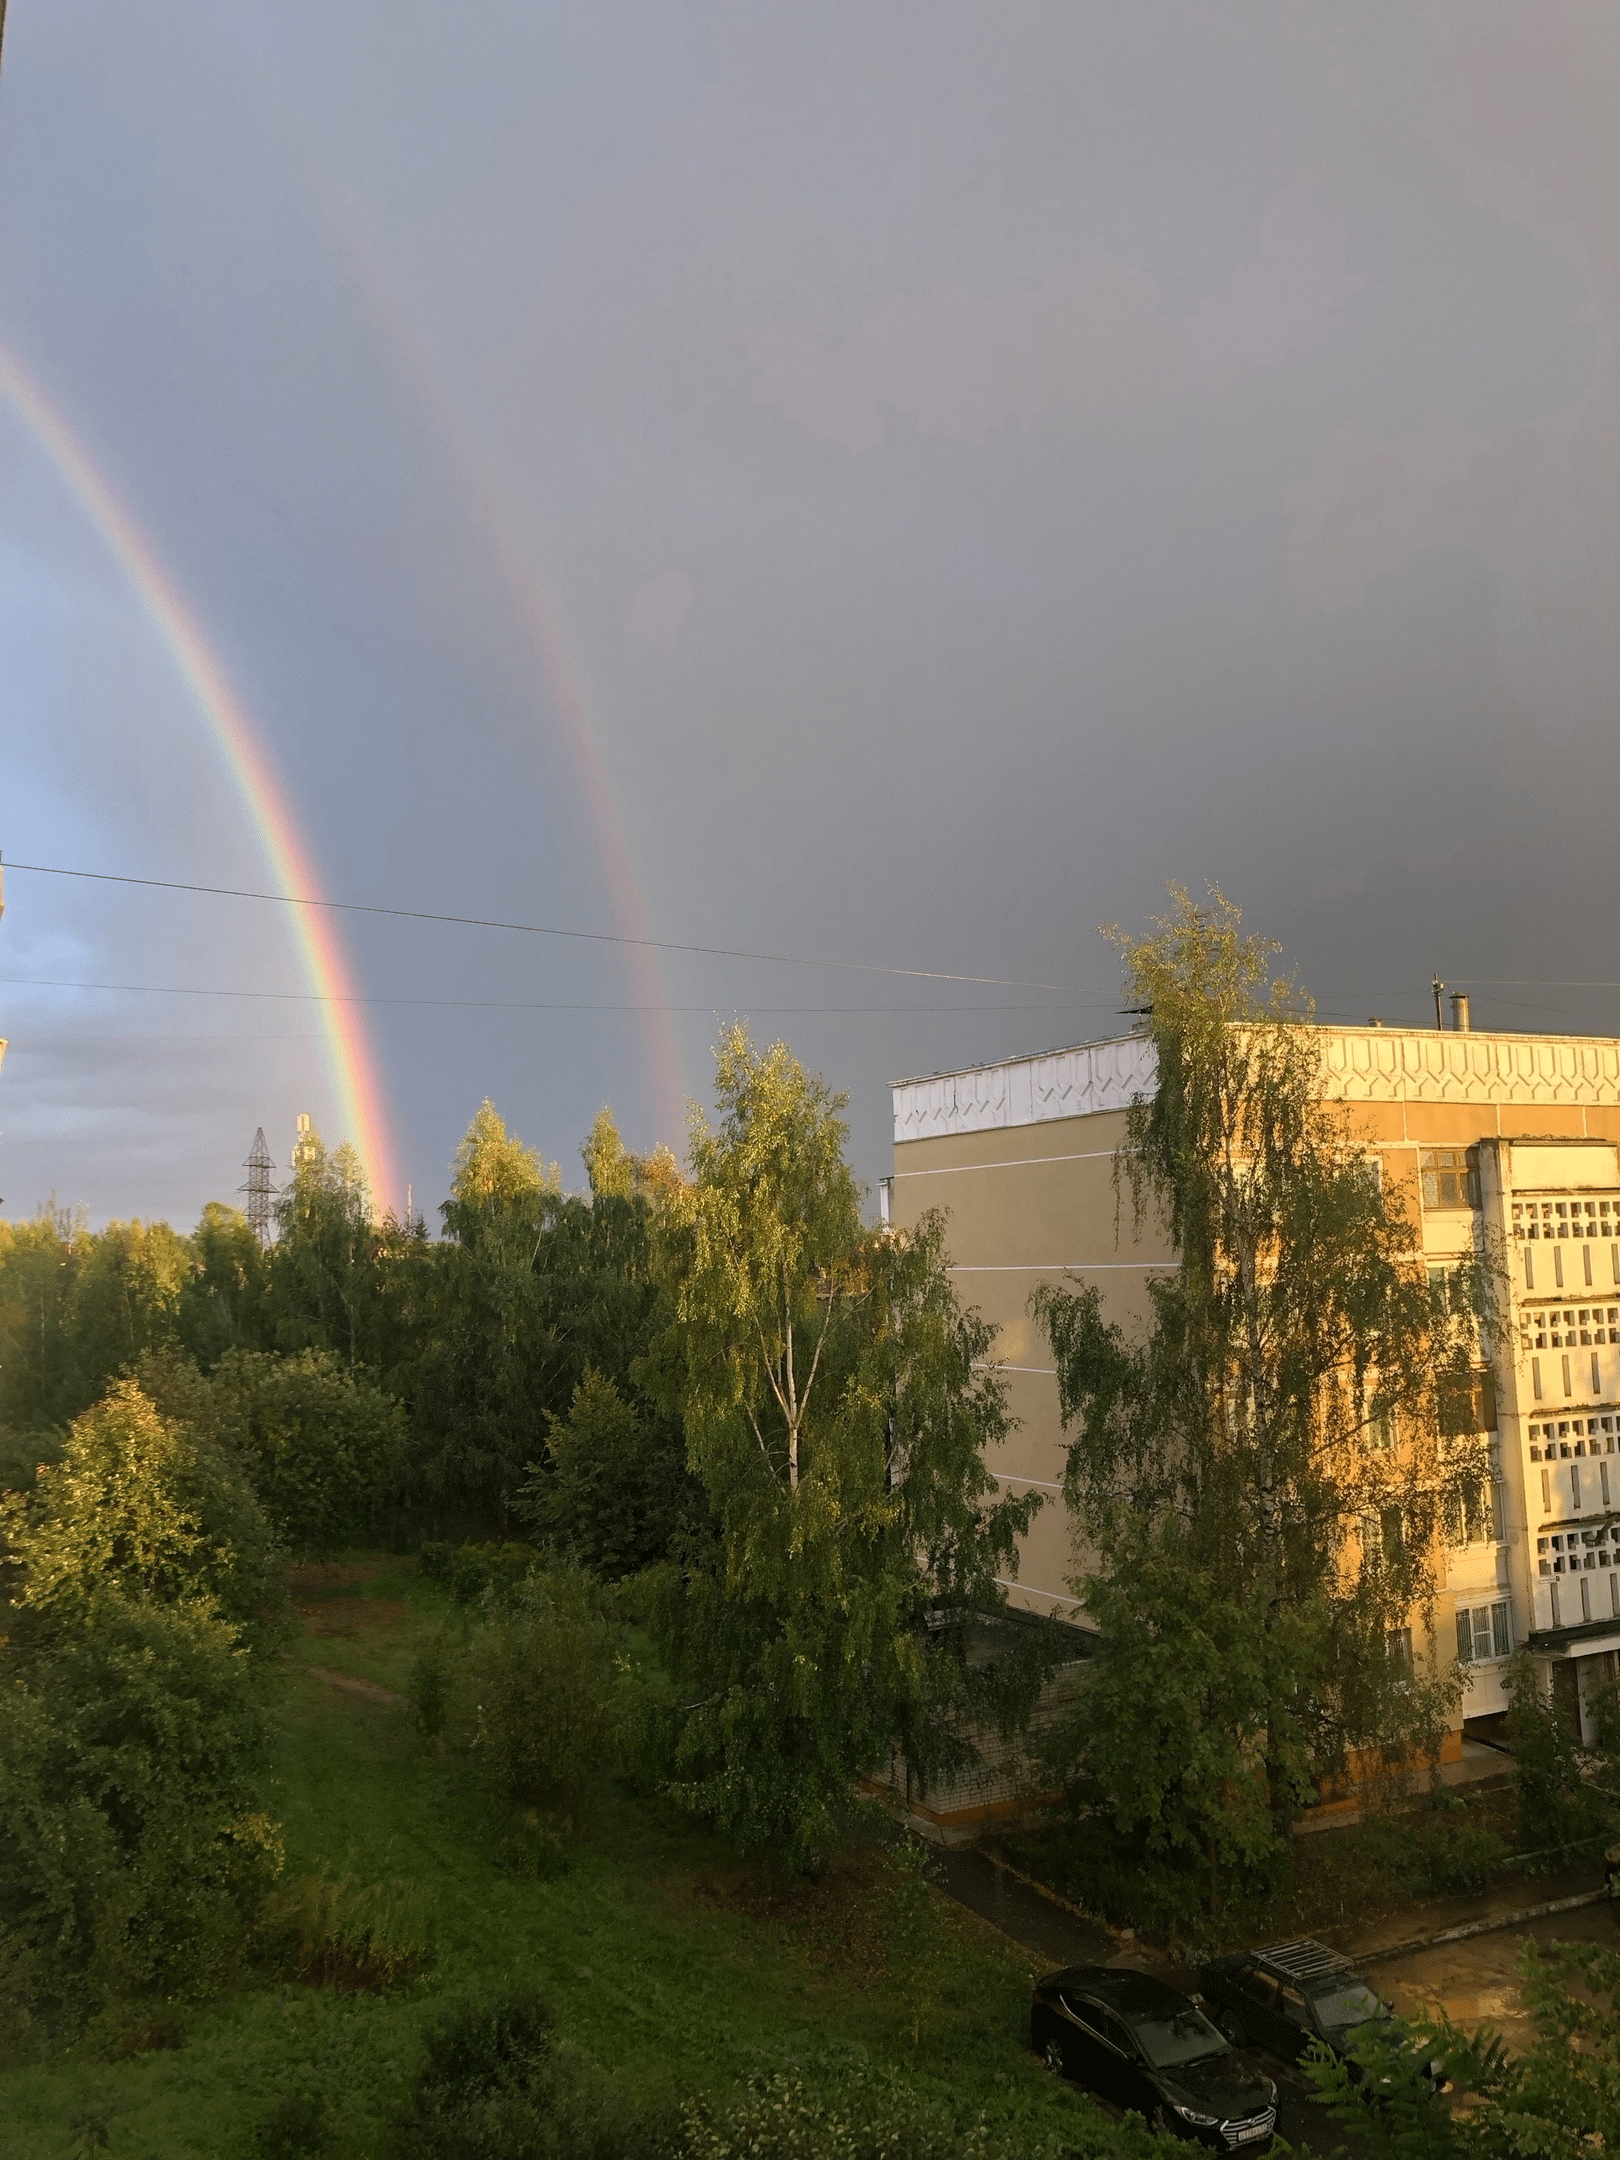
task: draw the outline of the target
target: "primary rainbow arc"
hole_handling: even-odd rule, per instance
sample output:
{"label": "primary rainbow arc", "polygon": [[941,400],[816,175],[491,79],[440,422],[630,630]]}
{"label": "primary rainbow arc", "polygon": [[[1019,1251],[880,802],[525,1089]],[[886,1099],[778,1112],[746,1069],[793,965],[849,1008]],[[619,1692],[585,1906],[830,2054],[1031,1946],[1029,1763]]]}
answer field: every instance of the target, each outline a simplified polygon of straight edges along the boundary
{"label": "primary rainbow arc", "polygon": [[[0,341],[0,392],[64,481],[124,574],[217,742],[278,888],[306,900],[323,896],[287,796],[256,729],[156,549],[61,415],[11,348]],[[384,1098],[372,1045],[363,1025],[347,959],[332,917],[317,908],[289,908],[288,927],[311,991],[320,999],[328,1061],[344,1133],[359,1155],[378,1206],[402,1201]]]}

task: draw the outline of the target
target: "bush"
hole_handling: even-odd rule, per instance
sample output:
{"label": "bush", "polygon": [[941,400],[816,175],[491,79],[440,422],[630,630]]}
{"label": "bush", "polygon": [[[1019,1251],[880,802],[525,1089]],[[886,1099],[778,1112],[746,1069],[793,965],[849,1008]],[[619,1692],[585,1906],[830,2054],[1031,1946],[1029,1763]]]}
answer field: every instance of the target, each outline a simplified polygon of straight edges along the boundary
{"label": "bush", "polygon": [[273,1544],[268,1524],[240,1467],[211,1439],[164,1415],[134,1381],[124,1380],[72,1424],[59,1463],[44,1466],[32,1492],[0,1496],[0,1557],[21,1571],[11,1602],[31,1615],[27,1633],[69,1624],[105,1592],[162,1604],[200,1600],[239,1625],[263,1619],[273,1602]]}
{"label": "bush", "polygon": [[265,1723],[236,1631],[206,1606],[129,1601],[107,1591],[76,1631],[45,1650],[0,1652],[0,1982],[46,2034],[70,2030],[114,1996],[205,1990],[233,1962],[246,1922],[280,1861],[276,1828],[257,1808],[253,1780],[264,1755]]}
{"label": "bush", "polygon": [[266,2160],[319,2160],[333,2149],[337,2133],[325,2095],[316,2090],[300,2090],[283,2095],[262,2117],[255,2132],[254,2150]]}
{"label": "bush", "polygon": [[1528,1851],[1545,1853],[1598,1837],[1615,1825],[1617,1810],[1613,1794],[1620,1781],[1620,1738],[1611,1704],[1599,1704],[1598,1746],[1587,1750],[1552,1703],[1542,1700],[1534,1664],[1527,1652],[1519,1652],[1509,1665],[1507,1737],[1514,1756],[1514,1783],[1519,1804],[1521,1845]]}
{"label": "bush", "polygon": [[259,1920],[259,1933],[274,1960],[305,1984],[361,1991],[379,1991],[420,1971],[430,1960],[429,1941],[417,1896],[410,1884],[363,1885],[346,1876],[333,1878],[322,1871],[278,1888],[266,1901]]}
{"label": "bush", "polygon": [[271,1548],[263,1516],[240,1473],[221,1451],[159,1414],[134,1382],[125,1382],[72,1425],[61,1462],[42,1476],[34,1493],[0,1500],[0,1552],[10,1567],[8,1635],[0,1639],[0,1985],[37,2036],[71,2028],[115,1995],[188,1992],[209,1985],[234,1958],[244,1921],[280,1861],[275,1828],[257,1808],[254,1786],[268,1736],[248,1624],[267,1598]]}
{"label": "bush", "polygon": [[461,1683],[474,1706],[470,1744],[485,1758],[505,1791],[517,1798],[555,1799],[576,1823],[587,1782],[613,1756],[619,1728],[617,1701],[621,1630],[604,1614],[601,1587],[581,1573],[532,1574],[504,1604],[487,1593],[480,1621],[463,1655]]}
{"label": "bush", "polygon": [[474,1605],[489,1594],[499,1601],[508,1601],[530,1574],[545,1566],[544,1557],[534,1546],[516,1541],[452,1544],[430,1541],[422,1544],[420,1565],[424,1576],[446,1588],[457,1604]]}
{"label": "bush", "polygon": [[141,1375],[165,1408],[226,1448],[247,1474],[278,1540],[298,1556],[321,1556],[374,1537],[400,1482],[406,1449],[405,1412],[362,1371],[354,1372],[332,1352],[307,1350],[289,1356],[232,1349],[206,1378],[182,1359],[152,1360]]}
{"label": "bush", "polygon": [[649,2151],[648,2138],[615,2099],[598,2071],[558,2040],[547,2005],[532,1987],[514,1985],[492,1995],[468,1997],[451,2006],[427,2036],[426,2056],[395,2138],[397,2160],[622,2160]]}

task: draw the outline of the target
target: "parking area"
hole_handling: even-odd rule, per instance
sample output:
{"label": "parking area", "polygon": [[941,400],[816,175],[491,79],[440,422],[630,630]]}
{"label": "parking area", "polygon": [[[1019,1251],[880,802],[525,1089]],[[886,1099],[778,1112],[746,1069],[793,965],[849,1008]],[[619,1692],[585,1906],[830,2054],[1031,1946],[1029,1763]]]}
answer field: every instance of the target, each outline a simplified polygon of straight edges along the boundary
{"label": "parking area", "polygon": [[[1591,1867],[1532,1881],[1498,1885],[1476,1897],[1435,1900],[1358,1935],[1339,1934],[1333,1942],[1405,2016],[1441,2008],[1463,2025],[1492,2024],[1514,2050],[1527,2046],[1534,2032],[1524,2010],[1517,1964],[1525,1942],[1592,1941],[1620,1949],[1620,1902],[1605,1898],[1427,1947],[1396,1948],[1405,1939],[1506,1920],[1529,1907],[1590,1895],[1598,1885]],[[940,1888],[1030,1949],[1046,1968],[1072,1964],[1131,1966],[1153,1972],[1190,1994],[1199,1986],[1196,1974],[1151,1948],[1055,1902],[982,1852],[964,1850],[942,1856]],[[1323,2151],[1345,2142],[1315,2103],[1300,2071],[1257,2049],[1244,2048],[1239,2057],[1278,2084],[1278,2136]]]}

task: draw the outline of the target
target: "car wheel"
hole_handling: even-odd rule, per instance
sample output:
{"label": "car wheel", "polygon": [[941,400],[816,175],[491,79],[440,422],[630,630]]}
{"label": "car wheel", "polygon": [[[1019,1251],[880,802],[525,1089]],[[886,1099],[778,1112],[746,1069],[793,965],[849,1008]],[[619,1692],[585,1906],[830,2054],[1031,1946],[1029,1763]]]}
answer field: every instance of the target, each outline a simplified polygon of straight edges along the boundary
{"label": "car wheel", "polygon": [[1065,2074],[1065,2059],[1062,2044],[1055,2036],[1047,2040],[1043,2053],[1043,2060],[1048,2070],[1060,2077]]}
{"label": "car wheel", "polygon": [[1243,2020],[1235,2012],[1224,2008],[1217,2016],[1215,2023],[1234,2047],[1242,2047],[1248,2044],[1249,2035]]}

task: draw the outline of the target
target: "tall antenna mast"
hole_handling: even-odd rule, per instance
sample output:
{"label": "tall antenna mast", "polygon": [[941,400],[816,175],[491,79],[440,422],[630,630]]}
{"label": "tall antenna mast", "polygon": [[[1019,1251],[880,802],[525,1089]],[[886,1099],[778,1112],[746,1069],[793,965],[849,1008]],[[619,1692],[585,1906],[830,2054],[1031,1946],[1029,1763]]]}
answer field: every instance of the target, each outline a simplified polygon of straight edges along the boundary
{"label": "tall antenna mast", "polygon": [[269,1152],[262,1126],[256,1130],[249,1156],[244,1160],[250,1177],[238,1190],[246,1195],[246,1215],[249,1226],[262,1246],[269,1244],[272,1202],[275,1190],[269,1174],[275,1166]]}

